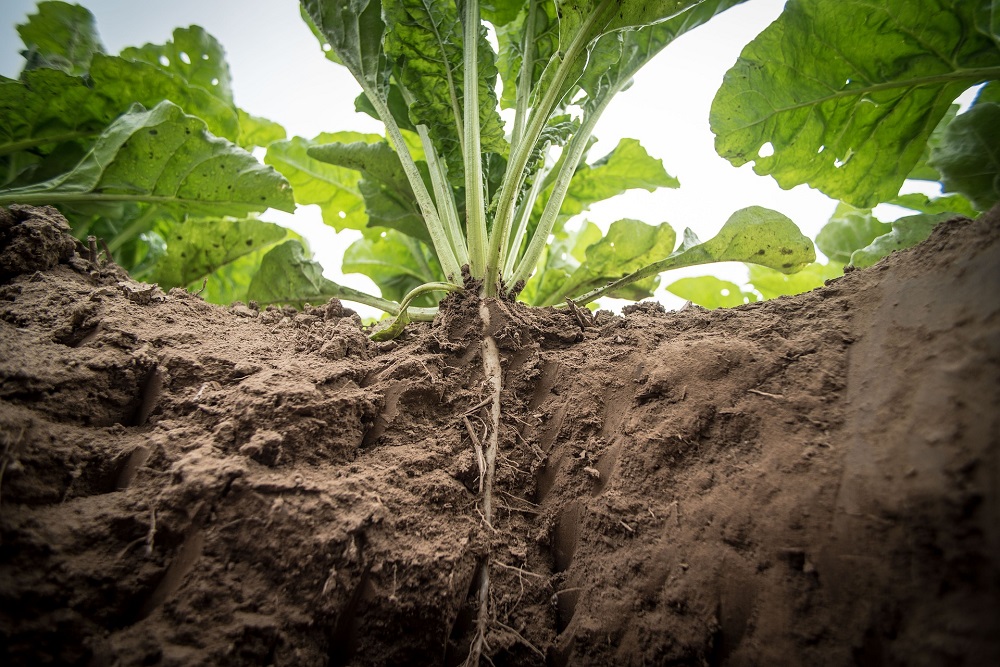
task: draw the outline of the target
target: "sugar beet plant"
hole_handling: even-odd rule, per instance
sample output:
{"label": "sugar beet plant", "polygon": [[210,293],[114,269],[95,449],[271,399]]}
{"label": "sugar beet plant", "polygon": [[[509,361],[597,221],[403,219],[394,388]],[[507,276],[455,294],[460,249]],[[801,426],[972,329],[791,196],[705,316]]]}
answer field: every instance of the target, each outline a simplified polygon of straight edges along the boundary
{"label": "sugar beet plant", "polygon": [[[302,6],[330,58],[348,68],[364,92],[358,105],[385,123],[388,142],[316,145],[307,149],[311,158],[364,173],[366,209],[384,211],[388,195],[413,215],[380,221],[404,236],[430,280],[412,288],[397,305],[376,304],[399,316],[385,334],[394,335],[409,317],[429,317],[432,311],[407,310],[406,305],[425,292],[457,290],[463,286],[463,266],[486,298],[522,293],[529,303],[552,306],[568,299],[581,306],[604,294],[636,298],[648,295],[660,271],[712,261],[752,261],[791,273],[814,259],[811,243],[781,214],[757,207],[736,213],[716,238],[704,244],[688,233],[676,252],[674,231],[666,224],[653,226],[627,219],[613,224],[605,236],[592,226],[570,235],[563,228],[566,219],[589,204],[632,187],[676,186],[676,181],[634,141],[623,141],[609,156],[590,165],[583,163],[598,119],[616,94],[630,84],[635,72],[677,37],[738,2],[677,0],[654,2],[548,2],[540,0],[492,3],[406,0],[336,2],[304,0]],[[498,110],[503,106],[514,109],[513,127],[506,130]],[[498,52],[490,46],[484,19],[495,28]],[[426,259],[413,242],[424,242],[431,251]]]}
{"label": "sugar beet plant", "polygon": [[[631,188],[676,187],[677,181],[634,140],[624,140],[607,156],[588,164],[586,158],[600,114],[640,68],[674,39],[739,2],[732,0],[637,2],[456,2],[449,0],[346,1],[303,1],[303,15],[319,37],[328,57],[346,67],[362,87],[357,107],[384,121],[387,136],[340,133],[286,141],[280,128],[234,107],[221,47],[198,27],[176,31],[172,42],[105,55],[86,9],[57,2],[40,3],[40,12],[20,28],[29,59],[20,81],[1,81],[6,145],[0,152],[8,176],[0,202],[57,204],[70,216],[78,233],[109,236],[111,248],[137,276],[166,286],[193,284],[210,275],[209,296],[302,304],[337,297],[369,304],[398,317],[382,337],[395,335],[409,319],[432,319],[441,292],[463,288],[463,266],[485,297],[519,294],[530,305],[585,304],[605,294],[636,299],[650,295],[662,270],[715,261],[751,261],[792,273],[813,259],[812,244],[781,214],[757,207],[735,213],[717,238],[703,243],[687,232],[679,249],[671,226],[619,220],[604,235],[591,223],[570,234],[565,221],[591,204]],[[291,183],[296,203],[319,203],[333,227],[360,229],[365,236],[346,252],[344,270],[368,273],[383,291],[380,298],[325,281],[296,238],[253,217],[266,207],[293,208]],[[267,145],[267,170],[241,149]],[[513,127],[504,128],[499,108],[514,109]],[[490,46],[484,21],[494,26],[498,50]]]}

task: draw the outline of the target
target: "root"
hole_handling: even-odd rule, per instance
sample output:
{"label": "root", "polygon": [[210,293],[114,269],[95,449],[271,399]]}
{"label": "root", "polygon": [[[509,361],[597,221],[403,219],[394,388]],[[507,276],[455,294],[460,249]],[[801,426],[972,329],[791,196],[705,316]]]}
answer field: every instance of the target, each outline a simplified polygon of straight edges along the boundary
{"label": "root", "polygon": [[[500,423],[500,403],[502,384],[502,373],[499,350],[494,338],[489,334],[490,314],[486,301],[481,301],[479,310],[483,325],[482,357],[485,380],[489,395],[485,406],[489,411],[487,434],[480,444],[482,451],[481,484],[481,503],[480,512],[486,525],[493,530],[493,498]],[[490,620],[489,611],[490,561],[488,552],[480,567],[476,587],[479,606],[476,623],[475,635],[465,664],[470,667],[478,665],[486,643],[486,631]]]}

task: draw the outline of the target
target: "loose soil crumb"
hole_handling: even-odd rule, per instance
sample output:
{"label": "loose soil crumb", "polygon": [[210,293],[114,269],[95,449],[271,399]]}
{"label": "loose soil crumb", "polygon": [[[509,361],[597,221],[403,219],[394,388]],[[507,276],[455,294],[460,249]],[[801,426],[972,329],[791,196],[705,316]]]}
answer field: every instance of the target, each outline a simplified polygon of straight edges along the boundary
{"label": "loose soil crumb", "polygon": [[494,665],[1000,665],[1000,460],[1000,241],[1000,213],[941,225],[926,243],[805,295],[712,312],[693,307],[673,314],[642,303],[620,317],[600,312],[592,324],[563,311],[492,302],[490,322],[504,362],[503,412],[492,528],[477,513],[479,474],[472,442],[482,436],[484,388],[476,298],[467,293],[448,296],[435,324],[413,325],[392,344],[370,343],[357,316],[336,302],[303,310],[213,306],[179,289],[164,293],[80,256],[55,210],[22,207],[0,212],[0,659],[4,665],[458,665],[465,659],[474,629],[476,568],[490,554],[492,591],[487,654]]}

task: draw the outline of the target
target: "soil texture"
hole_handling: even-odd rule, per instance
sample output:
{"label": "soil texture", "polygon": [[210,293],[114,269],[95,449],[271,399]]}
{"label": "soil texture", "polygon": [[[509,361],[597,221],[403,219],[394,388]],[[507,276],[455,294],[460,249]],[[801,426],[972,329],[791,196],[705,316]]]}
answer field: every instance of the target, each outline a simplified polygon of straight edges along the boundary
{"label": "soil texture", "polygon": [[0,212],[0,659],[3,665],[459,665],[475,635],[477,568],[490,567],[489,616],[483,654],[494,665],[1000,665],[1000,211],[939,226],[928,242],[803,295],[713,312],[694,307],[671,313],[648,303],[597,316],[490,301],[490,332],[501,350],[503,386],[492,525],[482,521],[476,448],[488,422],[479,301],[470,291],[447,297],[434,324],[412,324],[396,342],[372,343],[354,313],[336,301],[303,310],[209,305],[193,294],[141,284],[76,245],[55,209],[16,207]]}

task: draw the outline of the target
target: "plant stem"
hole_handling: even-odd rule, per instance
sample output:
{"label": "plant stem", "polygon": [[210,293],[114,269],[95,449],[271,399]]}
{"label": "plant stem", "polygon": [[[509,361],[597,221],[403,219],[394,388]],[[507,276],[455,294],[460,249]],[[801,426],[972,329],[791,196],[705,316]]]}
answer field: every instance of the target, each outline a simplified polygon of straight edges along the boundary
{"label": "plant stem", "polygon": [[[425,125],[421,124],[416,126],[427,161],[437,207],[444,221],[446,234],[460,266],[469,263],[469,258],[465,237],[460,225],[454,196],[447,177],[447,167],[438,154],[430,137],[428,129]],[[407,105],[411,105],[414,100],[413,94],[406,89],[401,87],[402,92]]]}
{"label": "plant stem", "polygon": [[416,287],[408,292],[400,303],[396,317],[389,325],[371,334],[370,338],[377,341],[384,341],[391,340],[399,336],[405,327],[411,320],[411,309],[407,308],[415,298],[429,292],[438,291],[453,292],[465,289],[452,283],[430,282]]}
{"label": "plant stem", "polygon": [[516,146],[520,143],[528,108],[534,69],[534,41],[535,19],[538,0],[529,0],[527,16],[524,25],[524,32],[522,44],[522,59],[520,75],[517,82],[516,95],[516,105],[515,120],[511,140],[511,147]]}
{"label": "plant stem", "polygon": [[593,290],[571,300],[578,306],[582,306],[610,292],[632,283],[658,274],[668,270],[701,264],[716,262],[716,258],[709,255],[703,250],[699,251],[699,246],[686,251],[673,254],[661,260],[648,265],[636,271],[599,288]]}
{"label": "plant stem", "polygon": [[478,54],[479,34],[481,26],[478,0],[465,0],[464,51],[464,127],[465,131],[464,154],[467,228],[470,271],[473,277],[482,278],[485,265],[487,235],[483,188],[482,160],[480,139]]}
{"label": "plant stem", "polygon": [[448,281],[461,282],[461,269],[450,243],[436,208],[402,136],[398,126],[382,97],[362,80],[363,90],[385,126],[390,139],[394,146],[408,180],[416,198],[436,252]]}
{"label": "plant stem", "polygon": [[587,147],[590,137],[597,122],[613,97],[616,90],[610,90],[586,116],[583,123],[574,135],[566,149],[566,153],[544,210],[526,251],[511,278],[514,283],[528,279],[548,241],[548,237],[554,225],[566,196],[571,181]]}
{"label": "plant stem", "polygon": [[543,184],[544,180],[541,170],[535,175],[535,179],[527,195],[522,201],[519,207],[519,222],[510,246],[508,250],[503,272],[503,279],[513,286],[511,279],[519,256],[520,247],[524,239],[534,206]]}
{"label": "plant stem", "polygon": [[115,252],[139,233],[147,230],[150,222],[155,218],[157,211],[157,205],[150,205],[144,212],[133,220],[118,234],[113,237],[108,243],[108,247],[110,251]]}
{"label": "plant stem", "polygon": [[40,137],[33,137],[7,143],[0,146],[0,156],[39,146],[55,143],[59,143],[72,140],[94,136],[99,133],[77,130],[58,135],[52,135]]}
{"label": "plant stem", "polygon": [[501,190],[498,207],[487,253],[487,264],[483,288],[485,296],[496,296],[498,288],[498,268],[501,263],[501,250],[508,247],[515,201],[523,183],[529,157],[548,119],[565,92],[563,88],[578,59],[593,36],[592,30],[603,18],[606,11],[611,4],[610,0],[602,0],[601,4],[590,14],[569,44],[541,101],[532,112],[525,135],[512,152]]}

